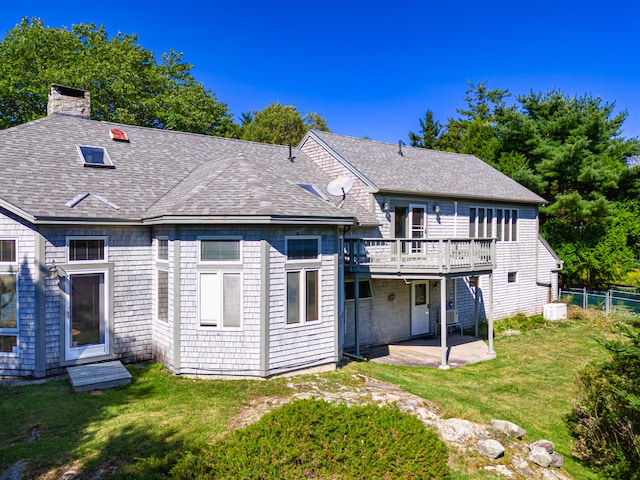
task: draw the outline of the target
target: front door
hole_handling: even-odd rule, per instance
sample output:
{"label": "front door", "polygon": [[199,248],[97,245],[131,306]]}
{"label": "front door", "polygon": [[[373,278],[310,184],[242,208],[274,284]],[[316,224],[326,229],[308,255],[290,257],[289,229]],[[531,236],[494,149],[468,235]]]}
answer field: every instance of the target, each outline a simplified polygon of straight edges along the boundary
{"label": "front door", "polygon": [[425,334],[429,333],[429,281],[413,281],[411,285],[411,298],[412,302],[411,317],[411,335],[413,336]]}
{"label": "front door", "polygon": [[69,273],[67,288],[67,302],[65,326],[65,355],[67,360],[82,359],[109,354],[108,308],[106,298],[108,276],[106,271],[97,271],[95,272]]}

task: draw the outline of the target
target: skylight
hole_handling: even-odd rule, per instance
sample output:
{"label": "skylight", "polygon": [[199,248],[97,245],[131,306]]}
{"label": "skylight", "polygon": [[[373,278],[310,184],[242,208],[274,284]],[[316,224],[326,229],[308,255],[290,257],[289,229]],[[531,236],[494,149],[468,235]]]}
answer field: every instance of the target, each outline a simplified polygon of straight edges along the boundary
{"label": "skylight", "polygon": [[104,147],[98,147],[78,145],[77,146],[78,151],[84,163],[84,166],[93,167],[101,167],[114,168],[113,163]]}
{"label": "skylight", "polygon": [[297,185],[301,188],[319,198],[326,201],[328,200],[327,198],[316,186],[312,184],[298,183]]}

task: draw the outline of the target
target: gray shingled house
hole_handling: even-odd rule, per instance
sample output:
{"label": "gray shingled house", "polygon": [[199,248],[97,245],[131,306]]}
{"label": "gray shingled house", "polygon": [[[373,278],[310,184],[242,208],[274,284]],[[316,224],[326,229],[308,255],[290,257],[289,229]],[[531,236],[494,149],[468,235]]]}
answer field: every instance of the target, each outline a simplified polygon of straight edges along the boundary
{"label": "gray shingled house", "polygon": [[[472,156],[420,150],[312,131],[294,148],[89,120],[89,92],[53,85],[47,117],[0,132],[0,375],[42,377],[75,365],[118,359],[126,362],[155,359],[179,375],[267,377],[294,371],[333,368],[345,349],[439,333],[446,339],[447,325],[473,325],[478,316],[490,320],[516,312],[541,312],[543,304],[555,299],[559,261],[537,234],[537,207],[543,200]],[[354,187],[340,198],[327,194],[326,186],[337,178],[348,178]]]}

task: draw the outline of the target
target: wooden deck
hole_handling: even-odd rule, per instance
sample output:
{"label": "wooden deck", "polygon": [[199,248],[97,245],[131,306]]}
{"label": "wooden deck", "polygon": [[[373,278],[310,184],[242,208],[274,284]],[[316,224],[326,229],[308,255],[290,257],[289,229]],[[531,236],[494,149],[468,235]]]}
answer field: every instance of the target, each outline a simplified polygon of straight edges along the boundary
{"label": "wooden deck", "polygon": [[75,391],[81,392],[109,388],[131,383],[131,375],[122,364],[120,361],[111,361],[109,362],[101,363],[71,367],[67,368],[71,383]]}

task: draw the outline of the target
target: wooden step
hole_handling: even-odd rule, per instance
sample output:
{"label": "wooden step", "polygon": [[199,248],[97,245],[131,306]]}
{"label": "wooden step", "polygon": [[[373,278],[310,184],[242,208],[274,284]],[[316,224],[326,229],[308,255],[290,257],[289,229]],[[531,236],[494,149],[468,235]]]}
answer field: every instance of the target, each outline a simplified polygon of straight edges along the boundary
{"label": "wooden step", "polygon": [[108,362],[77,366],[67,368],[71,383],[75,391],[81,392],[109,388],[131,383],[131,375],[126,369],[120,361],[111,361]]}

